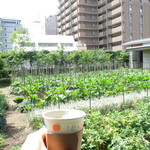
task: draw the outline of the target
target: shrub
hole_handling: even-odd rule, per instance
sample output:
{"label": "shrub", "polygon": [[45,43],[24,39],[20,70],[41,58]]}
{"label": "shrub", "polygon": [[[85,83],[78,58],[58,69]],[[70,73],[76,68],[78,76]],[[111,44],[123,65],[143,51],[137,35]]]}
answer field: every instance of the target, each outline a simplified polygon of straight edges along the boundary
{"label": "shrub", "polygon": [[115,110],[111,112],[110,112],[106,115],[102,115],[101,113],[97,111],[87,115],[84,128],[82,150],[107,150],[122,150],[120,149],[127,150],[149,150],[150,138],[149,140],[150,128],[150,115],[149,111],[150,107],[150,100],[148,99],[138,103],[135,107],[131,109],[127,109],[120,111]]}
{"label": "shrub", "polygon": [[5,120],[6,116],[6,111],[8,108],[8,104],[6,100],[4,95],[0,94],[0,130],[4,129],[6,126],[6,118]]}
{"label": "shrub", "polygon": [[11,78],[8,71],[5,67],[3,60],[0,58],[0,85],[4,85],[11,84]]}

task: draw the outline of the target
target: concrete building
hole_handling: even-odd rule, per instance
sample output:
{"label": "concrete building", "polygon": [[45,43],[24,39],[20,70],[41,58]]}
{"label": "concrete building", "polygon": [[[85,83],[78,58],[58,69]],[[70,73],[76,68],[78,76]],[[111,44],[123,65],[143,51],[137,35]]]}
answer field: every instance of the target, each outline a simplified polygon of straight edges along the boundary
{"label": "concrete building", "polygon": [[45,19],[45,25],[46,35],[56,35],[57,33],[57,19],[56,15],[52,15],[54,16],[50,16]]}
{"label": "concrete building", "polygon": [[38,50],[46,50],[50,51],[59,50],[63,50],[67,52],[71,52],[72,51],[77,50],[77,44],[74,40],[73,36],[59,35],[42,35],[36,36],[30,35],[30,42],[26,44],[26,46],[24,48],[25,51]]}
{"label": "concrete building", "polygon": [[137,68],[150,69],[150,38],[145,38],[147,39],[136,40],[125,43],[123,45],[125,49],[130,51],[130,64],[131,68]]}
{"label": "concrete building", "polygon": [[73,35],[75,40],[81,45],[86,44],[88,49],[106,49],[119,50],[123,49],[122,44],[129,41],[133,40],[146,38],[150,37],[150,0],[59,0],[59,4],[58,23],[58,34]]}
{"label": "concrete building", "polygon": [[20,25],[21,20],[20,22],[20,20],[12,19],[8,19],[0,18],[0,26],[2,29],[2,33],[0,33],[0,40],[2,43],[2,45],[0,45],[0,50],[3,51],[8,51],[12,50],[12,46],[13,44],[9,39],[12,33],[12,32],[16,31],[17,27],[21,26]]}

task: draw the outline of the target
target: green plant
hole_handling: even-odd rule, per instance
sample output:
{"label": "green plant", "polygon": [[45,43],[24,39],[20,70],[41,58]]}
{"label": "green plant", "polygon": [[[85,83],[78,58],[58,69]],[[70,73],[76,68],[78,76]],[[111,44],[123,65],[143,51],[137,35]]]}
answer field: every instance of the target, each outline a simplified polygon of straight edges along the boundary
{"label": "green plant", "polygon": [[16,146],[9,149],[10,150],[20,150],[21,148],[21,146]]}
{"label": "green plant", "polygon": [[96,149],[107,150],[105,149],[112,150],[122,149],[125,150],[133,150],[137,149],[142,150],[149,150],[150,141],[148,137],[150,130],[150,123],[149,125],[150,119],[149,111],[150,107],[150,99],[146,99],[142,101],[133,106],[135,107],[131,109],[120,110],[122,111],[114,110],[109,112],[108,114],[104,115],[97,111],[92,113],[88,114],[85,120],[85,124],[83,132],[83,139],[82,150],[91,150]]}
{"label": "green plant", "polygon": [[1,148],[4,142],[4,136],[0,131],[0,148]]}
{"label": "green plant", "polygon": [[18,104],[22,102],[24,102],[22,101],[26,98],[22,97],[18,97],[13,100],[13,101]]}
{"label": "green plant", "polygon": [[0,94],[0,130],[4,129],[5,127],[6,129],[6,118],[5,120],[6,115],[6,111],[8,108],[8,104],[6,100],[4,95]]}

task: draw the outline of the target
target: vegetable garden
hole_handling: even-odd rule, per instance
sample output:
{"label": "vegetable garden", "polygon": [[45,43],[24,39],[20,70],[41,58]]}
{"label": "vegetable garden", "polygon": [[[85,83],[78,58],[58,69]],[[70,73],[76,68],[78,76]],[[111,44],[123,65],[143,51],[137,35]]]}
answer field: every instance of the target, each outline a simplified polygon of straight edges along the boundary
{"label": "vegetable garden", "polygon": [[[134,69],[129,69],[129,64],[121,59],[116,62],[116,58],[112,59],[112,56],[109,50],[109,56],[104,53],[100,58],[96,57],[102,52],[94,53],[96,52],[84,52],[76,52],[70,55],[66,55],[61,52],[51,53],[45,52],[39,52],[38,57],[35,52],[28,53],[29,55],[27,59],[26,58],[27,54],[19,52],[11,52],[14,54],[7,57],[4,55],[1,56],[8,66],[11,73],[12,81],[11,87],[14,94],[20,96],[13,101],[20,104],[18,109],[22,112],[32,112],[35,108],[42,108],[53,105],[57,106],[57,108],[61,108],[62,105],[69,102],[73,102],[84,101],[88,103],[87,116],[85,119],[83,134],[82,150],[122,150],[120,149],[129,150],[148,150],[150,143],[150,123],[149,125],[150,118],[149,109],[150,111],[149,102],[150,74],[150,70]],[[92,101],[96,99],[102,99],[102,97],[116,96],[118,95],[122,95],[122,101],[124,105],[121,109],[114,109],[108,112],[100,112],[100,110],[95,111],[93,108]],[[133,105],[127,106],[126,101],[126,94],[131,93],[135,91],[140,93],[142,90],[146,91],[147,98]],[[42,122],[40,118],[37,123],[36,123],[33,117],[33,124],[37,127],[41,127]],[[30,65],[26,69],[24,65],[27,61]],[[112,61],[109,61],[110,57]]]}
{"label": "vegetable garden", "polygon": [[[21,99],[25,99],[22,108],[20,108],[22,111],[27,110],[31,110],[36,107],[42,107],[53,104],[58,105],[58,108],[61,108],[61,103],[65,103],[71,101],[76,101],[85,99],[85,100],[89,99],[89,108],[91,108],[91,100],[94,98],[99,98],[99,99],[103,96],[115,96],[122,93],[123,101],[125,100],[125,94],[130,92],[137,91],[146,90],[148,96],[148,90],[150,87],[150,76],[149,71],[146,71],[138,69],[133,70],[129,69],[121,68],[123,69],[111,70],[105,70],[84,72],[80,72],[76,73],[71,70],[69,73],[53,74],[46,74],[45,76],[43,71],[40,75],[37,72],[40,70],[36,70],[36,73],[32,71],[32,76],[25,74],[30,72],[19,72],[25,76],[17,77],[11,85],[14,94],[21,95],[25,97]],[[62,70],[64,69],[58,68]]]}

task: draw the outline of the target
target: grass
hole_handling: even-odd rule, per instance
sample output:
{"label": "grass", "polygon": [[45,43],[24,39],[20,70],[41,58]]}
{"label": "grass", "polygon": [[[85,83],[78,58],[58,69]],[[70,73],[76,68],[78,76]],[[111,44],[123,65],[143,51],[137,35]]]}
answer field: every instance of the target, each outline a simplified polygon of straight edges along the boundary
{"label": "grass", "polygon": [[1,148],[4,142],[4,136],[0,131],[0,148]]}
{"label": "grass", "polygon": [[[127,107],[132,107],[132,103],[133,104],[147,96],[147,91],[141,91],[140,93],[136,92],[124,95],[126,96],[124,97],[121,95],[113,97],[101,97],[101,99],[94,99],[90,101],[88,100],[84,100],[72,102],[72,101],[68,103],[64,104],[61,104],[60,107],[62,109],[77,109],[82,110],[86,112],[88,112],[91,104],[91,111],[99,111],[103,114],[105,114],[114,109],[119,109],[117,110],[125,109],[123,108],[126,104]],[[38,128],[42,127],[43,123],[43,119],[41,115],[44,111],[55,109],[58,109],[58,106],[56,105],[53,105],[40,109],[37,108],[28,113],[27,115],[30,126],[31,126],[34,128]]]}

